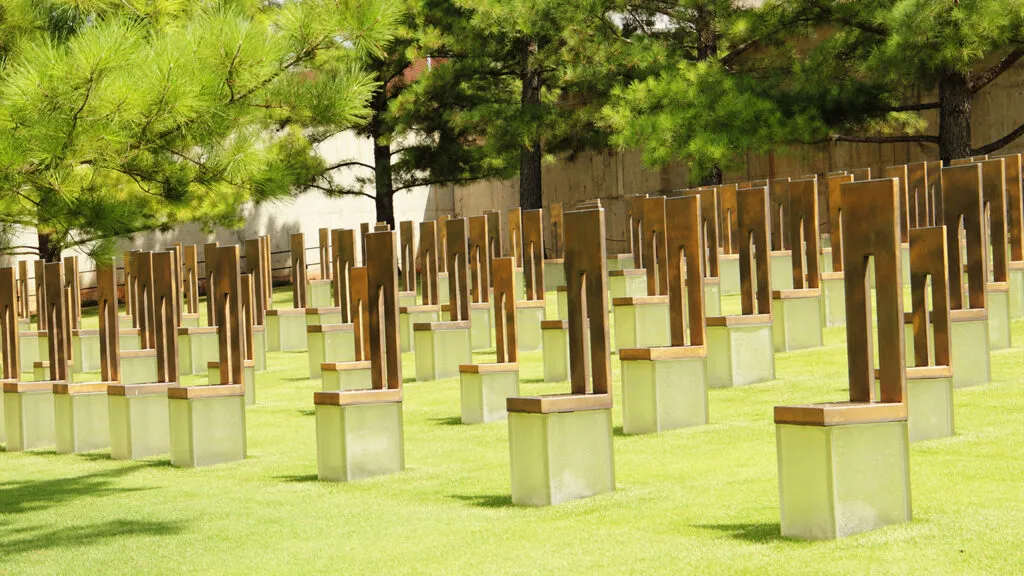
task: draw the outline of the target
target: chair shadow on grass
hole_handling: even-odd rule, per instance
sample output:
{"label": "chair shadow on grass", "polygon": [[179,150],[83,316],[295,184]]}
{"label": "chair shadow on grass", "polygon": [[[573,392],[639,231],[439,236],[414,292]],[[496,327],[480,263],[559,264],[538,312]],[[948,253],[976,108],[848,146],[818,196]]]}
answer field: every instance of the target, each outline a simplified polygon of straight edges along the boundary
{"label": "chair shadow on grass", "polygon": [[185,523],[178,521],[173,522],[124,519],[117,520],[45,530],[43,526],[16,526],[4,527],[0,532],[0,541],[5,542],[0,549],[0,558],[50,550],[92,546],[111,539],[123,540],[128,538],[164,536],[180,533],[185,527]]}
{"label": "chair shadow on grass", "polygon": [[[91,452],[76,454],[75,456],[84,460],[93,461],[103,461],[107,462],[114,461],[109,450],[102,451]],[[167,456],[150,460],[138,460],[134,462],[140,467],[159,468],[169,468],[173,467],[169,458]]]}
{"label": "chair shadow on grass", "polygon": [[152,467],[152,463],[139,463],[130,466],[94,473],[71,477],[37,481],[14,481],[0,482],[0,511],[6,514],[32,512],[73,502],[82,498],[103,496],[148,490],[153,488],[117,486],[116,480],[141,469]]}
{"label": "chair shadow on grass", "polygon": [[451,494],[447,496],[452,499],[468,503],[474,506],[488,508],[502,508],[513,507],[511,495],[507,494],[472,494],[468,495],[462,494]]}
{"label": "chair shadow on grass", "polygon": [[300,415],[305,416],[314,416],[315,414],[315,409],[299,409],[298,411]]}
{"label": "chair shadow on grass", "polygon": [[319,477],[317,473],[312,473],[308,474],[286,475],[273,477],[277,480],[292,483],[300,483],[317,482],[319,481]]}
{"label": "chair shadow on grass", "polygon": [[763,523],[710,524],[697,525],[698,528],[709,529],[726,533],[732,538],[745,541],[759,543],[765,543],[788,540],[781,535],[781,527],[779,522],[765,522]]}
{"label": "chair shadow on grass", "polygon": [[444,426],[463,426],[463,423],[461,417],[456,417],[452,417],[430,418],[430,421],[438,424]]}

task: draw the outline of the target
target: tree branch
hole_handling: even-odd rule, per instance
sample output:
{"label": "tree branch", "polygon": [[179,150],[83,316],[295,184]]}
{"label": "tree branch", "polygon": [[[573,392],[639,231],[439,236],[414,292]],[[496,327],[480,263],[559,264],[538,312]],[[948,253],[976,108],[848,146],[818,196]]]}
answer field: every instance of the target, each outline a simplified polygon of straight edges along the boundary
{"label": "tree branch", "polygon": [[1024,56],[1024,48],[1015,48],[994,66],[980,73],[970,80],[970,87],[972,94],[975,94],[992,82]]}
{"label": "tree branch", "polygon": [[911,135],[889,136],[855,136],[835,135],[828,138],[808,143],[815,144],[834,142],[869,143],[910,143],[917,142],[921,143],[938,144],[939,140],[938,136],[930,135]]}
{"label": "tree branch", "polygon": [[365,168],[371,170],[375,170],[374,166],[362,162],[356,161],[344,161],[339,163],[325,168],[323,172],[330,172],[337,169],[349,167],[360,167]]}
{"label": "tree branch", "polygon": [[992,152],[994,152],[1006,146],[1014,141],[1024,134],[1024,124],[1023,123],[1001,138],[978,148],[972,150],[972,155],[986,155]]}
{"label": "tree branch", "polygon": [[917,111],[935,109],[939,109],[939,102],[930,102],[910,104],[894,106],[884,110],[890,112]]}

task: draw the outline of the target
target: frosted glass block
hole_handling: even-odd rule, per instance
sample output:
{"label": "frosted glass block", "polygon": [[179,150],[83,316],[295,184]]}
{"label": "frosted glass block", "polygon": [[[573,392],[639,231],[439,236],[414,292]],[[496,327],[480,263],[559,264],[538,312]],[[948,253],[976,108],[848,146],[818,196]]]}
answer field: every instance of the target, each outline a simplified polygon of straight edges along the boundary
{"label": "frosted glass block", "polygon": [[493,309],[490,306],[486,307],[471,307],[470,315],[471,319],[471,337],[472,351],[485,350],[493,347],[492,334],[494,328],[493,323]]}
{"label": "frosted glass block", "polygon": [[823,336],[821,314],[821,301],[819,297],[811,298],[796,298],[772,299],[773,329],[773,344],[775,352],[787,352],[819,347],[823,346]]}
{"label": "frosted glass block", "polygon": [[71,337],[74,361],[71,367],[73,373],[88,372],[98,372],[100,368],[99,334],[78,334]]}
{"label": "frosted glass block", "polygon": [[705,283],[704,291],[705,295],[705,316],[721,316],[721,290],[720,283]]}
{"label": "frosted glass block", "polygon": [[543,348],[543,373],[545,382],[562,382],[568,380],[569,370],[568,331],[563,329],[555,329],[550,328],[542,330]]}
{"label": "frosted glass block", "polygon": [[191,327],[195,328],[200,327],[200,318],[198,314],[192,315],[186,313],[182,315],[180,326],[185,327]]}
{"label": "frosted glass block", "polygon": [[557,311],[559,320],[568,320],[568,312],[567,291],[557,291],[556,296]]}
{"label": "frosted glass block", "polygon": [[326,392],[334,391],[357,390],[367,390],[372,388],[372,371],[368,368],[367,369],[349,370],[330,370],[323,372],[322,381],[322,390]]}
{"label": "frosted glass block", "polygon": [[267,346],[268,351],[297,351],[306,350],[307,346],[306,337],[306,322],[304,314],[288,314],[284,315],[266,315],[266,324]]}
{"label": "frosted glass block", "polygon": [[777,425],[777,442],[779,473],[781,524],[782,536],[803,539],[834,539],[872,530],[888,525],[908,522],[911,518],[907,422],[902,421],[825,427],[813,426]]}
{"label": "frosted glass block", "polygon": [[110,427],[108,417],[108,402],[106,392],[83,394],[54,394],[56,444],[58,453],[80,453],[104,449],[110,447]]}
{"label": "frosted glass block", "polygon": [[951,378],[925,379],[913,379],[907,379],[908,423],[910,442],[948,437],[954,434],[953,382]]}
{"label": "frosted glass block", "polygon": [[47,343],[46,335],[41,337],[33,335],[20,335],[19,348],[20,365],[23,370],[30,369],[35,362],[45,360],[49,354],[41,353],[41,349],[46,349]]}
{"label": "frosted glass block", "polygon": [[833,253],[830,251],[826,252],[822,252],[820,256],[819,265],[819,269],[823,272],[834,272],[833,257]]}
{"label": "frosted glass block", "polygon": [[184,375],[205,373],[209,362],[219,360],[219,340],[217,332],[206,333],[178,334],[179,352],[179,372]]}
{"label": "frosted glass block", "polygon": [[622,362],[623,432],[627,434],[643,434],[706,424],[708,419],[707,383],[706,362],[703,357],[671,360],[638,360]]}
{"label": "frosted glass block", "polygon": [[403,291],[399,293],[398,299],[399,303],[399,307],[405,307],[416,306],[417,295],[417,291]]}
{"label": "frosted glass block", "polygon": [[513,278],[514,283],[513,287],[516,301],[521,301],[526,299],[525,292],[525,287],[524,272],[522,268],[515,268]]}
{"label": "frosted glass block", "polygon": [[[243,366],[244,391],[245,405],[255,405],[256,401],[256,379],[254,366]],[[208,385],[217,385],[222,384],[220,376],[219,366],[210,366],[207,370],[207,377]]]}
{"label": "frosted glass block", "polygon": [[35,450],[53,447],[56,442],[55,433],[54,398],[51,391],[4,393],[4,402],[6,437],[6,450],[10,452]]}
{"label": "frosted glass block", "polygon": [[129,315],[119,315],[118,320],[118,324],[119,328],[134,328],[134,322],[133,318]]}
{"label": "frosted glass block", "polygon": [[131,334],[121,334],[119,338],[120,349],[123,351],[136,350],[141,349],[141,336],[137,333],[133,333]]}
{"label": "frosted glass block", "polygon": [[632,269],[637,267],[634,261],[632,254],[619,254],[607,259],[607,271],[612,271],[626,269]]}
{"label": "frosted glass block", "polygon": [[33,374],[33,382],[41,382],[49,379],[49,363],[40,361],[33,364],[32,374]]}
{"label": "frosted glass block", "polygon": [[447,273],[439,273],[437,281],[438,291],[438,300],[439,304],[448,304],[450,296],[449,291],[449,277]]}
{"label": "frosted glass block", "polygon": [[518,350],[523,352],[540,350],[542,345],[541,330],[541,321],[544,320],[544,308],[517,308],[518,346]]}
{"label": "frosted glass block", "polygon": [[951,367],[953,371],[954,388],[962,388],[991,382],[989,343],[989,332],[986,320],[951,321],[950,339],[951,351]]}
{"label": "frosted glass block", "polygon": [[1009,309],[1011,319],[1016,319],[1024,317],[1024,268],[1010,268],[1008,277],[1010,289],[1009,300]]}
{"label": "frosted glass block", "polygon": [[171,453],[171,464],[178,467],[199,467],[241,460],[246,457],[246,433],[244,399],[241,395],[220,397],[181,399],[169,399]]}
{"label": "frosted glass block", "polygon": [[506,401],[508,397],[519,396],[519,374],[517,370],[508,372],[460,373],[461,401],[461,419],[464,424],[484,423],[504,420],[507,418]]}
{"label": "frosted glass block", "polygon": [[472,363],[472,358],[470,338],[470,330],[466,329],[422,331],[413,332],[416,342],[415,364],[416,370],[416,380],[421,382],[456,377],[459,373],[459,365]]}
{"label": "frosted glass block", "polygon": [[342,318],[340,310],[338,311],[323,312],[317,313],[309,313],[307,308],[307,312],[305,316],[306,326],[323,325],[327,325],[342,324]]}
{"label": "frosted glass block", "polygon": [[[902,282],[904,286],[909,286],[911,281],[910,272],[910,265],[909,244],[902,244],[901,247],[902,254],[901,255],[901,264]],[[991,261],[990,257],[989,261]]]}
{"label": "frosted glass block", "polygon": [[108,396],[108,409],[109,413],[111,458],[118,460],[135,460],[168,453],[170,449],[169,418],[168,399],[165,392],[135,396]]}
{"label": "frosted glass block", "polygon": [[773,290],[788,290],[793,289],[793,267],[792,254],[773,251],[770,257],[770,264],[771,286]]}
{"label": "frosted glass block", "polygon": [[728,258],[720,256],[719,263],[719,274],[721,294],[725,295],[738,294],[740,289],[739,261],[738,257],[732,257]]}
{"label": "frosted glass block", "polygon": [[544,264],[545,284],[545,291],[555,291],[558,286],[562,286],[566,284],[564,265],[563,260],[545,260]]}
{"label": "frosted glass block", "polygon": [[714,388],[741,386],[774,380],[775,371],[772,324],[760,324],[740,326],[707,326],[708,353],[707,364],[709,387]]}
{"label": "frosted glass block", "polygon": [[266,361],[266,334],[265,329],[261,331],[254,331],[253,335],[254,347],[254,352],[253,356],[254,360],[255,368],[258,371],[266,370],[267,366]]}
{"label": "frosted glass block", "polygon": [[155,356],[137,357],[122,357],[120,360],[120,368],[121,384],[128,385],[134,384],[151,383],[155,382],[157,378],[157,360]]}
{"label": "frosted glass block", "polygon": [[316,281],[307,283],[307,305],[310,307],[328,307],[333,306],[332,284],[328,281]]}
{"label": "frosted glass block", "polygon": [[529,506],[547,506],[615,490],[612,442],[611,409],[570,412],[543,414],[513,412],[508,415],[511,470],[511,489],[513,504]]}
{"label": "frosted glass block", "polygon": [[400,336],[401,352],[410,352],[415,351],[415,339],[413,336],[413,325],[417,323],[426,323],[440,321],[440,313],[437,309],[428,311],[420,311],[400,312],[399,317]]}
{"label": "frosted glass block", "polygon": [[619,298],[643,296],[648,295],[646,275],[639,275],[615,276],[609,276],[609,289],[610,299]]}
{"label": "frosted glass block", "polygon": [[316,405],[316,425],[318,476],[321,481],[351,481],[369,477],[398,472],[404,469],[404,434],[401,402],[338,406]]}
{"label": "frosted glass block", "polygon": [[988,312],[988,320],[990,343],[990,350],[1002,350],[1012,347],[1010,324],[1010,291],[987,291],[986,307]]}
{"label": "frosted glass block", "polygon": [[614,306],[614,317],[615,343],[616,349],[633,348],[645,348],[667,346],[671,343],[670,326],[670,316],[668,302],[662,304],[643,304],[623,306]]}
{"label": "frosted glass block", "polygon": [[308,334],[308,345],[309,349],[308,360],[310,378],[315,379],[321,377],[321,363],[326,362],[349,362],[354,360],[355,354],[354,332],[347,331],[345,332],[316,332]]}
{"label": "frosted glass block", "polygon": [[845,282],[843,278],[832,278],[828,279],[822,279],[822,296],[821,301],[823,326],[827,327],[840,326],[845,326],[846,322],[845,289]]}

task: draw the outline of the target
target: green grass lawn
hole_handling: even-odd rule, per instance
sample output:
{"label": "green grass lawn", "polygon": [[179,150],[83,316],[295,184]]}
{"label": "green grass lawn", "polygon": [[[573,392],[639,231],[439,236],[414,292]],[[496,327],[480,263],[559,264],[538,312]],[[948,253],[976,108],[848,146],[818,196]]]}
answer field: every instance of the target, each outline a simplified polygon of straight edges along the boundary
{"label": "green grass lawn", "polygon": [[[270,370],[257,375],[257,406],[247,409],[249,458],[242,462],[195,470],[173,469],[166,457],[137,462],[114,462],[106,452],[69,457],[50,453],[0,454],[0,574],[136,574],[147,573],[288,574],[315,573],[362,574],[641,574],[1019,574],[1024,573],[1024,365],[1019,348],[992,354],[994,384],[956,392],[957,437],[913,445],[911,455],[914,522],[832,542],[808,543],[780,538],[773,405],[845,399],[847,395],[844,329],[828,329],[825,349],[776,355],[778,381],[736,389],[710,390],[710,425],[648,436],[615,438],[616,492],[541,510],[511,506],[506,424],[460,425],[458,380],[413,383],[413,354],[404,355],[406,472],[348,484],[323,483],[316,480],[316,448],[312,397],[320,382],[307,380],[306,354],[269,353]],[[540,352],[522,358],[522,388],[525,395],[568,388],[543,383]],[[1015,342],[1024,345],[1024,323],[1014,324]],[[619,361],[612,357],[618,402]],[[727,312],[738,308],[733,296],[724,302]],[[480,354],[478,361],[494,361],[494,354]]]}

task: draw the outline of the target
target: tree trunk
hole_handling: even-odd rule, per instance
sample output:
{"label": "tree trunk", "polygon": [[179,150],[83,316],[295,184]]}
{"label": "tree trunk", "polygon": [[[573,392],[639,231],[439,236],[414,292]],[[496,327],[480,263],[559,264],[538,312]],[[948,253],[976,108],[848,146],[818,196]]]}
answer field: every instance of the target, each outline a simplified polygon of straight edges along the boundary
{"label": "tree trunk", "polygon": [[[543,205],[542,182],[541,170],[542,166],[542,147],[538,126],[535,132],[529,144],[522,147],[520,155],[520,206],[523,210],[536,209],[541,209]],[[524,115],[533,116],[539,109],[541,102],[541,92],[542,88],[540,71],[533,67],[530,60],[530,56],[536,49],[536,45],[531,42],[524,49],[523,65],[521,77],[521,110]]]}
{"label": "tree trunk", "polygon": [[956,159],[972,156],[971,122],[972,106],[972,94],[968,77],[960,72],[949,71],[939,79],[939,151],[941,160],[945,163]]}
{"label": "tree trunk", "polygon": [[374,172],[376,220],[380,222],[386,222],[392,230],[396,230],[394,214],[394,196],[390,144],[386,143],[385,136],[384,116],[387,106],[387,95],[385,89],[381,88],[375,95],[371,104],[373,112],[370,129],[371,134],[374,144]]}
{"label": "tree trunk", "polygon": [[699,181],[699,186],[715,186],[723,183],[723,172],[719,164],[715,163],[710,170],[702,175]]}
{"label": "tree trunk", "polygon": [[[694,24],[697,34],[697,61],[703,61],[718,58],[717,30],[715,24],[715,14],[704,5],[700,5],[696,8]],[[700,186],[721,185],[723,180],[723,173],[720,165],[715,163],[708,172],[701,174],[698,181]]]}
{"label": "tree trunk", "polygon": [[47,232],[38,232],[38,244],[39,258],[49,262],[59,262],[61,255],[60,247],[55,241],[51,233]]}

